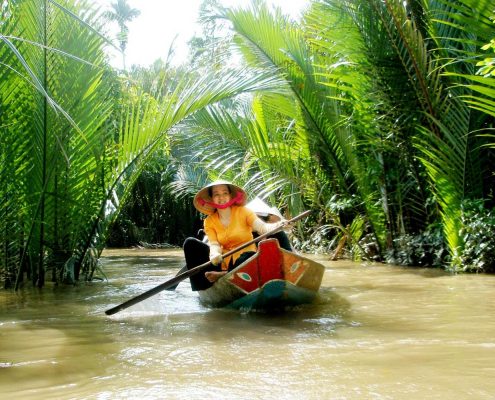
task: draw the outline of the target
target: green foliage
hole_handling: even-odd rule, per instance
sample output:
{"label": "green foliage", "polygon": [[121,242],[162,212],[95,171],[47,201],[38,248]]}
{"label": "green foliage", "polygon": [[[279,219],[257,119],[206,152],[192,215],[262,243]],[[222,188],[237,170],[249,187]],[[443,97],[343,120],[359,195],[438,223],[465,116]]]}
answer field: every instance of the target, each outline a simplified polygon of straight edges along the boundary
{"label": "green foliage", "polygon": [[445,267],[451,259],[449,255],[448,249],[445,244],[444,236],[440,225],[432,225],[426,230],[415,235],[411,234],[402,235],[394,240],[394,248],[387,252],[385,260],[389,263],[398,265],[428,267]]}
{"label": "green foliage", "polygon": [[[177,243],[195,216],[188,208],[192,194],[209,180],[221,178],[232,180],[281,209],[288,217],[312,208],[312,230],[295,229],[296,248],[330,252],[342,236],[347,238],[347,254],[357,258],[384,259],[398,264],[429,266],[450,265],[454,271],[493,271],[493,203],[475,200],[489,197],[495,182],[493,128],[495,80],[476,75],[476,62],[485,57],[483,46],[493,38],[493,0],[477,0],[405,2],[398,0],[314,1],[299,24],[259,2],[245,9],[220,10],[214,1],[203,4],[206,37],[190,42],[195,53],[190,65],[172,69],[168,62],[158,62],[149,68],[134,68],[127,78],[110,69],[102,49],[107,42],[98,32],[104,21],[86,1],[59,3],[49,0],[43,9],[36,0],[2,2],[0,30],[0,236],[0,269],[7,283],[19,286],[25,276],[41,287],[47,267],[56,281],[76,282],[79,278],[90,279],[99,266],[95,263],[113,222],[125,227],[128,239]],[[232,49],[217,41],[218,16],[233,27],[232,45],[242,53],[244,65],[231,66]],[[187,215],[182,226],[176,214]]]}
{"label": "green foliage", "polygon": [[[243,112],[249,119],[256,118],[256,123],[240,123],[241,117],[230,123],[231,128],[222,130],[223,138],[236,135],[235,144],[242,143],[248,153],[242,160],[252,161],[247,169],[243,163],[242,175],[249,171],[252,177],[249,182],[257,181],[253,188],[264,195],[275,193],[287,196],[287,204],[296,212],[295,205],[312,204],[324,205],[335,191],[344,196],[356,194],[363,200],[358,205],[366,209],[368,219],[377,229],[378,236],[383,240],[383,216],[376,204],[377,191],[366,180],[361,155],[362,151],[346,124],[346,116],[342,111],[342,98],[336,81],[343,76],[339,73],[334,73],[330,66],[337,62],[337,57],[308,42],[303,30],[285,17],[278,11],[271,13],[265,5],[258,3],[248,9],[225,10],[223,16],[232,22],[235,32],[234,41],[248,64],[260,66],[283,79],[282,87],[290,97],[264,93],[251,102],[251,112]],[[360,179],[360,184],[356,184],[356,179]]]}
{"label": "green foliage", "polygon": [[18,287],[26,275],[34,284],[43,287],[47,265],[55,282],[75,283],[81,276],[90,279],[97,265],[92,258],[100,253],[110,224],[128,199],[137,180],[150,158],[160,148],[167,150],[168,132],[197,111],[211,104],[242,93],[266,89],[276,89],[276,79],[263,72],[255,76],[239,70],[192,76],[185,75],[173,81],[167,89],[154,91],[154,97],[109,69],[103,51],[105,40],[98,32],[102,18],[84,1],[69,3],[64,7],[53,1],[46,2],[47,7],[40,9],[37,0],[15,2],[10,18],[3,24],[0,39],[0,54],[3,63],[0,67],[0,126],[3,144],[0,150],[0,159],[6,162],[0,166],[0,194],[6,206],[1,208],[0,243],[1,269],[9,282]]}
{"label": "green foliage", "polygon": [[484,272],[495,273],[495,243],[493,239],[495,236],[495,213],[491,210],[487,209],[483,200],[476,201],[467,201],[463,203],[463,227],[461,234],[465,243],[465,248],[461,255],[451,267],[453,271],[476,272]]}
{"label": "green foliage", "polygon": [[[486,78],[487,77],[491,77],[495,76],[495,59],[494,57],[491,57],[487,58],[483,59],[485,60],[479,61],[476,65],[476,66],[481,68],[477,71],[477,74],[481,75]],[[482,50],[486,50],[495,49],[495,39],[492,39],[489,43],[481,48]]]}
{"label": "green foliage", "polygon": [[[493,181],[492,168],[485,168],[492,156],[478,132],[492,123],[482,113],[493,111],[493,94],[489,82],[479,88],[466,85],[474,74],[473,62],[480,50],[480,39],[489,37],[490,2],[466,0],[457,2],[353,1],[326,0],[312,3],[300,24],[292,22],[279,11],[272,12],[260,2],[243,9],[224,10],[219,14],[232,23],[234,33],[233,41],[247,64],[280,76],[283,95],[264,92],[244,104],[225,104],[220,108],[211,108],[191,118],[182,133],[189,137],[188,146],[199,150],[185,160],[208,170],[208,178],[226,177],[246,185],[251,192],[278,199],[284,210],[292,210],[294,204],[318,209],[318,223],[330,229],[315,231],[315,248],[335,245],[334,239],[348,229],[350,253],[379,259],[390,253],[401,263],[416,262],[433,266],[448,259],[443,242],[447,244],[450,257],[462,254],[465,244],[460,234],[463,224],[461,206],[463,200],[484,195]],[[351,204],[344,211],[335,209],[339,204]],[[309,247],[312,238],[307,237],[300,242]],[[443,233],[430,230],[430,226],[442,227]]]}
{"label": "green foliage", "polygon": [[[59,267],[53,276],[58,281],[77,277],[79,266],[74,269],[64,262],[80,244],[87,225],[92,220],[102,192],[100,161],[109,156],[101,144],[102,128],[110,114],[109,87],[110,80],[103,81],[105,56],[102,49],[104,41],[90,25],[98,26],[98,20],[94,10],[87,3],[69,4],[64,7],[55,2],[45,2],[46,7],[39,8],[39,1],[11,2],[11,15],[2,27],[0,50],[1,57],[5,62],[0,70],[1,123],[5,142],[0,154],[8,160],[2,167],[2,196],[8,196],[11,206],[5,208],[2,220],[11,225],[1,230],[2,243],[10,243],[16,257],[10,257],[5,266],[8,275],[16,275],[15,286],[19,285],[25,272],[30,279],[39,286],[43,286],[46,262],[53,260]],[[86,10],[85,20],[73,16],[82,9]]]}
{"label": "green foliage", "polygon": [[144,246],[153,245],[167,246],[172,245],[181,246],[185,238],[194,234],[193,230],[195,213],[188,202],[176,198],[173,192],[169,190],[168,185],[173,181],[175,172],[169,156],[163,151],[157,151],[147,163],[144,169],[138,177],[126,203],[122,207],[117,218],[112,225],[105,244],[110,247],[128,247],[138,245]]}
{"label": "green foliage", "polygon": [[[485,119],[460,99],[469,93],[459,86],[461,73],[472,72],[472,59],[478,55],[480,38],[487,37],[490,8],[489,2],[459,1],[425,2],[373,1],[343,2],[343,13],[350,15],[359,28],[366,60],[357,59],[360,68],[371,70],[376,82],[372,92],[377,104],[385,104],[387,108],[379,110],[383,122],[372,124],[379,136],[361,135],[366,144],[372,146],[382,168],[381,179],[382,204],[387,216],[389,240],[392,244],[397,237],[415,236],[440,217],[451,255],[462,253],[464,244],[459,232],[462,227],[461,206],[462,199],[480,196],[486,189],[491,179],[482,166],[486,162],[487,152],[482,150],[481,142],[475,134]],[[432,208],[427,200],[434,193],[435,201]],[[330,5],[338,10],[338,2],[326,1]],[[381,89],[376,83],[384,83]],[[365,94],[368,101],[373,98]]]}
{"label": "green foliage", "polygon": [[[495,76],[495,57],[489,57],[475,63],[477,67],[480,67],[476,73],[485,77],[491,77]],[[495,51],[495,39],[491,39],[490,42],[481,47],[481,50],[490,50]],[[493,15],[491,18],[495,24],[495,18]]]}

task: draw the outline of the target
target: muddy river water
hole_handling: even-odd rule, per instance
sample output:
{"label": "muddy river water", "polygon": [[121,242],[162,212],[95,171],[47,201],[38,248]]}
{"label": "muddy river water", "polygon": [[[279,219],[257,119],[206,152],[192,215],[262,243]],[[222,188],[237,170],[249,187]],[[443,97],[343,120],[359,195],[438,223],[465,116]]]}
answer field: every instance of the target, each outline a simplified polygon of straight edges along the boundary
{"label": "muddy river water", "polygon": [[173,277],[183,264],[181,250],[107,250],[100,262],[108,280],[69,288],[46,286],[43,290],[23,289],[16,294],[0,290],[0,394],[6,399],[356,399],[495,399],[495,276],[477,275],[450,275],[438,270],[404,268],[379,264],[363,264],[346,261],[330,261],[328,256],[310,256],[325,264],[326,270],[319,296],[314,303],[275,314],[238,312],[203,307],[186,280],[174,291],[166,291],[112,316],[105,315],[104,311]]}

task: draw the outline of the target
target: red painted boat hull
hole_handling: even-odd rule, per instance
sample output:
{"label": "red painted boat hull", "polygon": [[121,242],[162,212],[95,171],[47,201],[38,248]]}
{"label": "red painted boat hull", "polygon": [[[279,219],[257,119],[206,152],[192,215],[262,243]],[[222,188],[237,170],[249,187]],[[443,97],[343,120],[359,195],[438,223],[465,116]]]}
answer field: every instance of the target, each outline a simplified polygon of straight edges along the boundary
{"label": "red painted boat hull", "polygon": [[260,242],[257,253],[235,269],[217,281],[211,288],[199,292],[201,301],[208,306],[241,309],[271,309],[297,305],[311,302],[315,298],[320,286],[325,268],[322,264],[292,252],[280,248],[277,239],[269,239]]}

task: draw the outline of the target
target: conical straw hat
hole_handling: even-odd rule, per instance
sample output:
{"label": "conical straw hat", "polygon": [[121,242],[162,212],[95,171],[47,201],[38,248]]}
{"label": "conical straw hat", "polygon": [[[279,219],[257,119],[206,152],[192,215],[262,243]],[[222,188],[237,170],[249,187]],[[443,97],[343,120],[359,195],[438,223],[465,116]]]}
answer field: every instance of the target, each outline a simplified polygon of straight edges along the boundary
{"label": "conical straw hat", "polygon": [[270,207],[268,204],[258,197],[256,197],[248,203],[247,202],[246,207],[250,209],[260,216],[266,216],[271,215],[276,216],[279,220],[283,220],[284,218],[276,207]]}
{"label": "conical straw hat", "polygon": [[203,214],[209,215],[214,214],[215,208],[208,204],[204,204],[204,202],[212,202],[210,194],[210,188],[217,185],[225,185],[229,186],[233,198],[237,196],[240,192],[242,199],[235,204],[241,205],[245,205],[247,197],[246,192],[240,187],[231,183],[231,182],[223,180],[217,180],[202,188],[195,196],[193,200],[194,207]]}

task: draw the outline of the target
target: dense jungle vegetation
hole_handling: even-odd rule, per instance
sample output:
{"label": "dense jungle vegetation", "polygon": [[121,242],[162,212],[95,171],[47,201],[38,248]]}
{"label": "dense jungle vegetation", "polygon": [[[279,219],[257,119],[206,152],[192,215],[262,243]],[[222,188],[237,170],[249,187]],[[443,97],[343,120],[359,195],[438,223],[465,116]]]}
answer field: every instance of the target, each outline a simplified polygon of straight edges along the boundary
{"label": "dense jungle vegetation", "polygon": [[[494,211],[495,135],[494,24],[495,0],[311,0],[300,21],[293,21],[259,1],[234,9],[223,9],[211,0],[205,0],[201,11],[205,35],[190,40],[190,60],[177,68],[167,60],[157,60],[152,66],[118,70],[110,66],[105,49],[109,46],[120,47],[125,57],[126,19],[120,20],[119,46],[110,41],[104,27],[113,16],[88,0],[4,0],[0,2],[0,269],[3,286],[17,288],[26,282],[43,288],[46,277],[62,284],[92,279],[99,273],[98,258],[105,245],[130,245],[149,243],[178,245],[197,228],[198,217],[191,208],[192,195],[207,182],[219,178],[234,181],[291,216],[307,209],[314,210],[309,220],[297,228],[293,240],[299,250],[332,253],[341,239],[346,238],[345,254],[355,259],[370,259],[404,265],[441,267],[454,272],[493,272],[495,268],[495,216]],[[138,14],[128,8],[128,20]]]}

